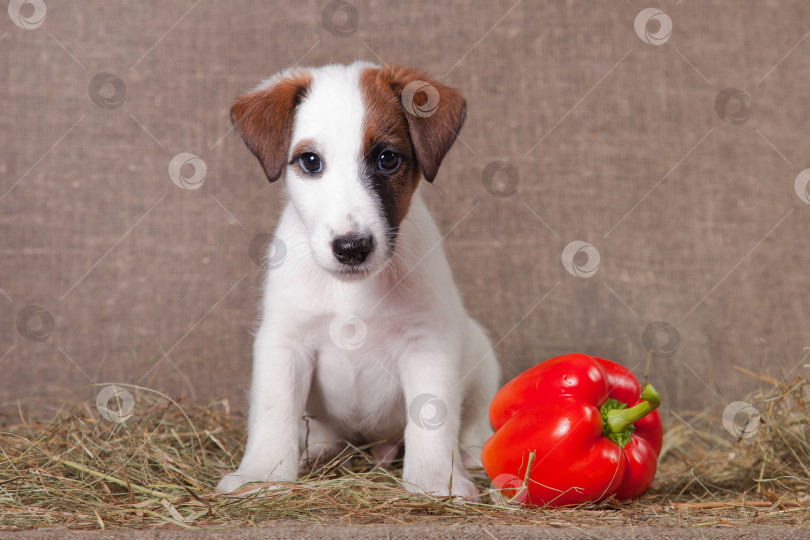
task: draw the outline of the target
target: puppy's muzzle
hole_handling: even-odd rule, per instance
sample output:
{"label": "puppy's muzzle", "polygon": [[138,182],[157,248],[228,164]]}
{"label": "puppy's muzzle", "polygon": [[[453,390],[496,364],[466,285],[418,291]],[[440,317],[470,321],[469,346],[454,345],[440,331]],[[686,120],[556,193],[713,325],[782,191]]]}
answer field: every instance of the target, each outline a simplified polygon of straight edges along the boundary
{"label": "puppy's muzzle", "polygon": [[364,262],[372,251],[374,247],[374,240],[372,236],[366,236],[348,235],[335,238],[332,243],[332,250],[335,257],[340,263],[351,266],[356,266]]}

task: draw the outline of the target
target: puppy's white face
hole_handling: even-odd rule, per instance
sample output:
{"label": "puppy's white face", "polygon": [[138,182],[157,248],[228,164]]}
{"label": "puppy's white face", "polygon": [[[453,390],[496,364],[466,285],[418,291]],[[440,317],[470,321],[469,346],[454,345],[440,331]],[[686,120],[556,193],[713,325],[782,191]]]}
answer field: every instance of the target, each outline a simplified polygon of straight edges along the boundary
{"label": "puppy's white face", "polygon": [[[283,72],[267,80],[252,92],[238,99],[232,109],[232,119],[247,145],[260,160],[270,181],[284,175],[291,202],[305,225],[313,258],[321,268],[341,279],[350,280],[371,276],[383,268],[394,253],[399,225],[407,213],[412,195],[421,177],[432,181],[445,154],[452,144],[465,116],[465,102],[457,91],[433,81],[413,70],[394,66],[380,68],[369,63],[358,62],[348,66],[335,65]],[[429,87],[422,101],[439,98],[430,114],[412,114],[414,107],[403,107],[403,90],[409,83]],[[419,103],[420,93],[406,93],[406,97]]]}
{"label": "puppy's white face", "polygon": [[[297,107],[291,140],[286,180],[292,203],[301,217],[308,232],[311,252],[318,266],[342,278],[349,279],[373,274],[384,266],[393,251],[395,236],[387,233],[394,224],[389,224],[384,216],[382,194],[374,190],[363,142],[368,106],[364,101],[360,78],[362,70],[374,67],[370,65],[356,64],[349,69],[342,66],[326,66],[315,73],[305,96]],[[391,152],[411,154],[409,147],[387,148],[399,144],[390,140],[386,148]],[[341,257],[340,241],[346,244],[345,255]]]}

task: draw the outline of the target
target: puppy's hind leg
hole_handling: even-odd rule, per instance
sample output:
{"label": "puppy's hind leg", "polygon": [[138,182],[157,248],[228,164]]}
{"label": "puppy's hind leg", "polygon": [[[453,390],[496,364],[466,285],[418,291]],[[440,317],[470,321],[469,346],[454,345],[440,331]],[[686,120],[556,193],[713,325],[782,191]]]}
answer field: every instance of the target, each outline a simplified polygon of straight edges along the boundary
{"label": "puppy's hind leg", "polygon": [[462,450],[462,456],[465,467],[481,467],[481,449],[493,432],[489,419],[489,407],[499,387],[500,381],[500,368],[494,353],[491,343],[484,330],[475,320],[469,318],[469,332],[464,351],[462,375],[466,374],[461,428],[459,440]]}
{"label": "puppy's hind leg", "polygon": [[318,467],[322,466],[335,457],[346,447],[346,442],[342,440],[340,433],[330,424],[306,413],[302,420],[299,430],[299,443],[302,450],[302,457],[299,467],[303,475]]}
{"label": "puppy's hind leg", "polygon": [[373,446],[370,451],[374,462],[379,466],[386,469],[390,467],[392,463],[397,457],[402,446],[402,439],[396,439],[382,442]]}

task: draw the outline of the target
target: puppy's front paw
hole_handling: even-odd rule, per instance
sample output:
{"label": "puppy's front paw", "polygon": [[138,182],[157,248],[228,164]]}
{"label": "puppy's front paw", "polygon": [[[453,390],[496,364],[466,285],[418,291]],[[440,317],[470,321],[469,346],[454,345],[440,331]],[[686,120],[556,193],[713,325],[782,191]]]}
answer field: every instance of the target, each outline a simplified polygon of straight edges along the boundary
{"label": "puppy's front paw", "polygon": [[216,488],[216,492],[220,494],[230,493],[236,490],[242,486],[250,482],[263,480],[264,479],[246,475],[237,471],[226,475],[221,479]]}
{"label": "puppy's front paw", "polygon": [[425,493],[438,497],[451,495],[455,497],[460,497],[466,500],[473,501],[479,501],[479,491],[472,481],[463,473],[456,471],[453,475],[451,488],[449,477],[442,478],[438,476],[426,476],[418,478],[403,478],[404,483],[407,490],[416,493]]}

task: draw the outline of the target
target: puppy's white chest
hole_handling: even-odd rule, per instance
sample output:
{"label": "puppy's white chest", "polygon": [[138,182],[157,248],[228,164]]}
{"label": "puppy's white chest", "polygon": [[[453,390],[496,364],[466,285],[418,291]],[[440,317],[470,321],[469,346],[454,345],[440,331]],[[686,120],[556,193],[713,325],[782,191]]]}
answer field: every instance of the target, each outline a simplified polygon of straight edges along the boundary
{"label": "puppy's white chest", "polygon": [[[357,435],[367,439],[377,437],[384,438],[401,433],[405,425],[405,409],[397,359],[392,353],[392,348],[386,348],[382,340],[376,339],[373,333],[376,328],[372,325],[368,330],[373,336],[367,335],[361,345],[356,341],[346,341],[336,344],[330,337],[317,352],[313,391],[313,398],[309,404],[320,410],[311,412],[324,415],[341,431],[348,435]],[[358,340],[362,334],[354,334]]]}

